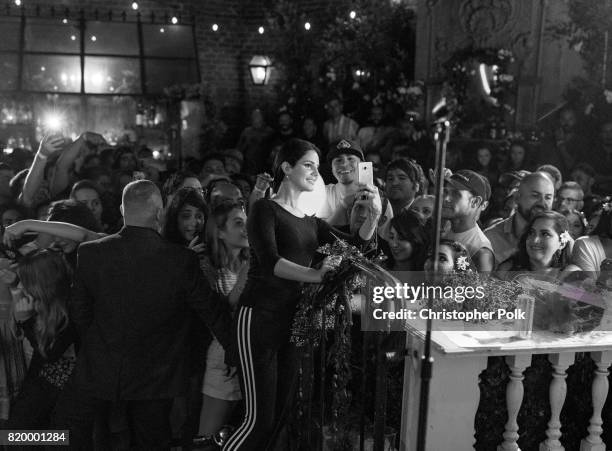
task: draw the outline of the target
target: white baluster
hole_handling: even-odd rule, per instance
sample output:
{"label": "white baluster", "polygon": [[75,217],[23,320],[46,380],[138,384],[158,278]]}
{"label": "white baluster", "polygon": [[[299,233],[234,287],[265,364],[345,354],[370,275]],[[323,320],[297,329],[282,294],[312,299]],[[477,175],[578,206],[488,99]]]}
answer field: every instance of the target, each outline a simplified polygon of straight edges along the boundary
{"label": "white baluster", "polygon": [[608,394],[608,368],[611,364],[612,360],[612,351],[605,351],[603,352],[592,352],[591,357],[594,361],[597,367],[592,386],[593,414],[590,420],[590,424],[588,428],[589,435],[581,441],[580,451],[606,451],[605,443],[601,439],[603,421],[601,415],[602,410]]}
{"label": "white baluster", "polygon": [[562,353],[560,354],[552,354],[547,356],[553,367],[552,379],[549,389],[549,394],[551,409],[551,415],[546,433],[547,439],[540,444],[539,451],[564,451],[564,448],[559,440],[561,436],[561,427],[560,414],[566,398],[567,388],[566,380],[567,376],[566,371],[569,366],[574,363],[575,353]]}
{"label": "white baluster", "polygon": [[531,365],[531,354],[520,354],[522,355],[507,356],[506,361],[511,371],[510,378],[506,391],[506,399],[508,416],[508,420],[505,426],[505,431],[503,434],[504,442],[498,446],[497,451],[520,451],[517,442],[519,436],[517,418],[523,398],[524,392],[524,388],[522,382],[524,378],[523,373],[527,367]]}

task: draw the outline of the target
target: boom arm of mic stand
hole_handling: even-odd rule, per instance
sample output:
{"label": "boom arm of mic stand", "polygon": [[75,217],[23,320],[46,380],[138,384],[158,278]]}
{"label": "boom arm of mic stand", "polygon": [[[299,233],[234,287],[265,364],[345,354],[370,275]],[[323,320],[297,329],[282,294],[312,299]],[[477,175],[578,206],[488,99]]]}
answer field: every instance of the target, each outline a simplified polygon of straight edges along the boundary
{"label": "boom arm of mic stand", "polygon": [[[449,141],[451,128],[448,120],[436,122],[434,139],[436,143],[436,193],[434,209],[434,273],[437,275],[439,264],[439,256],[440,238],[442,214],[442,203],[444,184],[444,174],[446,153],[447,145]],[[417,451],[425,451],[427,426],[428,404],[430,382],[432,377],[433,365],[433,359],[431,356],[431,344],[432,322],[431,315],[428,315],[424,347],[424,352],[421,362],[421,371],[420,376],[421,380],[417,437]],[[428,309],[433,310],[433,298],[428,298]]]}

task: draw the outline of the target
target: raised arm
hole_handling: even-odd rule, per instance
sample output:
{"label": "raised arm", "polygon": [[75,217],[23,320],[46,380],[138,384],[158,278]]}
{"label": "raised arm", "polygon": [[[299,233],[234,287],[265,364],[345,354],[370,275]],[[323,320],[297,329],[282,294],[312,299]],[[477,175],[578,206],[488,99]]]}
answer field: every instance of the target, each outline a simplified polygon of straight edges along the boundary
{"label": "raised arm", "polygon": [[40,145],[33,162],[29,170],[25,180],[22,192],[18,199],[20,203],[29,208],[34,207],[33,202],[34,196],[39,188],[44,178],[44,171],[49,157],[62,149],[63,143],[63,138],[56,136],[47,135],[41,140]]}
{"label": "raised arm", "polygon": [[20,221],[9,226],[5,230],[3,239],[5,244],[10,247],[15,240],[17,240],[27,233],[46,233],[55,236],[71,240],[80,243],[97,239],[105,236],[105,234],[94,232],[79,226],[62,222],[32,220],[29,219]]}
{"label": "raised arm", "polygon": [[265,197],[265,193],[270,187],[270,185],[273,179],[269,174],[264,172],[265,173],[259,174],[258,173],[255,185],[249,197],[249,216],[251,213],[252,205],[258,200]]}
{"label": "raised arm", "polygon": [[75,141],[67,146],[58,159],[54,176],[51,183],[51,194],[52,198],[56,196],[67,188],[70,182],[70,169],[77,159],[80,153],[84,151],[87,147],[88,142],[94,145],[104,144],[105,140],[101,135],[91,132],[85,132],[78,137]]}

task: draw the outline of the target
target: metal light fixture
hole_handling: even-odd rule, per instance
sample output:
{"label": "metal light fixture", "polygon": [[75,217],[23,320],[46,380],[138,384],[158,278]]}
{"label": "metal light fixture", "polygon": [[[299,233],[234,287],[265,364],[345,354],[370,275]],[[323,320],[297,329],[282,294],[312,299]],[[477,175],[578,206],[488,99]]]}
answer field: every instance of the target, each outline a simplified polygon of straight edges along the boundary
{"label": "metal light fixture", "polygon": [[254,55],[250,61],[249,66],[252,81],[254,85],[263,85],[267,84],[270,76],[272,65],[270,58],[266,56],[260,55]]}

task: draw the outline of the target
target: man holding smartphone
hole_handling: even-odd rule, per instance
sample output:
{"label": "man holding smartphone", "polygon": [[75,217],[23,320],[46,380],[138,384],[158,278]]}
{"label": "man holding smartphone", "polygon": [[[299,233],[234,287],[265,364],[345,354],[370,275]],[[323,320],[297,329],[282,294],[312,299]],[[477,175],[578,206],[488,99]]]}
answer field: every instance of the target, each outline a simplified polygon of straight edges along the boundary
{"label": "man holding smartphone", "polygon": [[[325,185],[326,199],[322,207],[316,215],[332,225],[337,226],[348,224],[348,210],[352,207],[355,196],[362,187],[363,183],[359,179],[359,164],[365,161],[361,148],[353,141],[345,139],[341,139],[332,146],[327,155],[327,161],[331,166],[333,175],[338,183]],[[388,201],[383,200],[383,208],[379,230],[379,234],[384,237],[383,233],[393,214],[392,208]],[[371,184],[372,178],[365,184]],[[370,169],[370,176],[373,174]]]}

